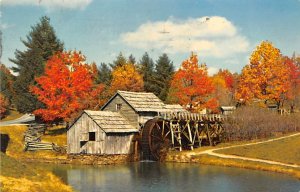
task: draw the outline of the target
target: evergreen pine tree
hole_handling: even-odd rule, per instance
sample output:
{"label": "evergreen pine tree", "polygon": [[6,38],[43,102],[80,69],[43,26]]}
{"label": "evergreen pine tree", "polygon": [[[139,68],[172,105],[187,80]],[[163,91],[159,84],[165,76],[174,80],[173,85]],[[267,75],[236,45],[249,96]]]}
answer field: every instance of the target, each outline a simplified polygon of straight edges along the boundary
{"label": "evergreen pine tree", "polygon": [[117,60],[114,60],[112,64],[109,64],[112,69],[116,69],[114,68],[125,65],[127,62],[126,58],[123,56],[122,52],[120,52],[116,59]]}
{"label": "evergreen pine tree", "polygon": [[29,86],[35,84],[35,77],[40,76],[44,71],[44,66],[46,62],[55,52],[63,50],[63,43],[56,37],[55,32],[53,28],[50,24],[50,19],[44,15],[36,25],[31,27],[31,31],[27,36],[26,40],[22,40],[22,43],[28,48],[24,51],[15,50],[15,59],[9,59],[18,66],[12,68],[14,72],[18,72],[19,74],[14,84],[14,89],[16,97],[14,97],[14,103],[18,111],[23,113],[30,112],[43,107],[43,104],[37,100],[35,96],[29,92]]}
{"label": "evergreen pine tree", "polygon": [[164,54],[160,56],[158,60],[156,61],[154,81],[155,88],[154,92],[161,100],[165,101],[167,97],[170,86],[170,81],[174,72],[174,66],[172,60],[171,62],[167,55],[167,54],[164,53]]}
{"label": "evergreen pine tree", "polygon": [[154,63],[152,59],[149,56],[147,52],[145,52],[145,53],[142,57],[139,63],[139,68],[140,74],[144,75],[143,76],[144,84],[144,90],[147,92],[155,92],[155,88],[154,73]]}
{"label": "evergreen pine tree", "polygon": [[12,101],[13,95],[13,91],[12,86],[15,79],[15,75],[14,77],[9,70],[4,64],[0,64],[0,91],[3,96],[8,99],[9,103],[13,102]]}
{"label": "evergreen pine tree", "polygon": [[136,64],[136,60],[135,57],[131,54],[128,59],[128,62],[134,64],[135,65]]}
{"label": "evergreen pine tree", "polygon": [[99,68],[98,69],[98,80],[99,82],[97,83],[102,83],[106,85],[107,86],[109,86],[111,82],[112,78],[112,72],[108,65],[104,63],[101,63]]}

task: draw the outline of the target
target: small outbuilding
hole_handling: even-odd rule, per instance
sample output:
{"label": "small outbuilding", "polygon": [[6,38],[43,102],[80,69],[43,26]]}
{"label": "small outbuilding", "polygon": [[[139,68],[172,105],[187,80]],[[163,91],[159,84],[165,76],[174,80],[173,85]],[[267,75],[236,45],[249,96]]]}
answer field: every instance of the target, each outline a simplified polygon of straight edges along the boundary
{"label": "small outbuilding", "polygon": [[67,154],[96,154],[100,155],[123,154],[132,154],[134,151],[134,144],[133,140],[135,135],[138,133],[138,129],[131,124],[128,120],[123,117],[120,113],[108,111],[95,111],[85,110],[74,122],[69,128],[67,135]]}
{"label": "small outbuilding", "polygon": [[232,113],[236,110],[236,107],[234,106],[221,106],[220,109],[223,115],[228,115]]}

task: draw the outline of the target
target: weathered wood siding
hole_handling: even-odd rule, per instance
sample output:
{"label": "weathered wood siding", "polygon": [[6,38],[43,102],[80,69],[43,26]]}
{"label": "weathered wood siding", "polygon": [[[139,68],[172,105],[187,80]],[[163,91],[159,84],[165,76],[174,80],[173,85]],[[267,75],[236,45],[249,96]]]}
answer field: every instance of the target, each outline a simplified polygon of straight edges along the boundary
{"label": "weathered wood siding", "polygon": [[148,120],[153,119],[156,115],[157,117],[157,112],[139,112],[139,123],[141,124],[145,124]]}
{"label": "weathered wood siding", "polygon": [[[129,106],[129,104],[124,101],[118,94],[114,99],[110,101],[111,102],[107,104],[105,108],[102,109],[105,111],[109,111],[118,112],[124,116],[133,126],[138,128],[139,126],[138,120],[139,118],[138,114],[135,112],[133,108]],[[116,104],[122,104],[121,110],[117,111],[116,108]]]}
{"label": "weathered wood siding", "polygon": [[[133,151],[133,144],[132,140],[135,133],[118,133],[110,134],[106,135],[106,134],[87,114],[83,113],[81,117],[72,126],[67,133],[67,152],[70,154],[86,153],[89,154],[131,154]],[[95,132],[95,141],[89,141],[89,132]],[[84,142],[84,146],[80,146],[80,142]]]}
{"label": "weathered wood siding", "polygon": [[[104,146],[105,134],[103,130],[99,128],[99,127],[87,114],[83,113],[82,115],[68,131],[67,135],[68,149],[68,153],[102,153]],[[88,141],[89,137],[89,132],[95,132],[95,141]],[[83,146],[81,148],[80,146],[80,142],[85,142]]]}
{"label": "weathered wood siding", "polygon": [[127,134],[123,133],[114,133],[112,134],[108,133],[105,139],[105,148],[104,153],[107,154],[129,154],[133,153],[133,148],[134,146],[132,141],[134,136],[131,132],[130,135],[128,132]]}

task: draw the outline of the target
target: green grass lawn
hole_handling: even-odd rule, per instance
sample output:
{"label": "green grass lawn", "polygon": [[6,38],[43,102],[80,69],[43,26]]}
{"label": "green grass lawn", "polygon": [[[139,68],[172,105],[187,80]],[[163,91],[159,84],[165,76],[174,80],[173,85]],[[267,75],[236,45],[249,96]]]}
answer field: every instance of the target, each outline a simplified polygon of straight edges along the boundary
{"label": "green grass lawn", "polygon": [[239,147],[234,147],[234,148],[219,150],[215,152],[226,154],[255,158],[270,160],[286,163],[296,164],[300,165],[300,136],[295,136],[293,137],[292,137],[280,140],[254,145]]}

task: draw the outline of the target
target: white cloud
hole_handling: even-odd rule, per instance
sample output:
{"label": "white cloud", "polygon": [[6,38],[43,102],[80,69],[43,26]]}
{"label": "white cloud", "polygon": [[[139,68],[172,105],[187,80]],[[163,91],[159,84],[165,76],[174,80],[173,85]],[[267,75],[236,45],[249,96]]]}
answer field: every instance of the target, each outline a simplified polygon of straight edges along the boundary
{"label": "white cloud", "polygon": [[75,9],[83,9],[87,6],[93,1],[91,0],[2,0],[3,5],[15,6],[16,5],[28,5],[41,6],[49,10],[52,10],[56,8]]}
{"label": "white cloud", "polygon": [[172,18],[166,21],[148,22],[139,26],[137,30],[133,32],[128,32],[121,35],[121,40],[129,46],[138,48],[149,49],[160,49],[163,51],[171,53],[185,53],[193,51],[198,52],[202,55],[218,57],[220,58],[227,57],[236,53],[246,52],[249,47],[249,43],[246,37],[240,34],[236,27],[230,21],[223,17],[215,16],[209,18],[207,17],[189,19],[182,21],[177,21]]}
{"label": "white cloud", "polygon": [[5,23],[1,23],[3,24],[0,24],[0,30],[3,30],[14,27],[14,25],[10,25]]}

